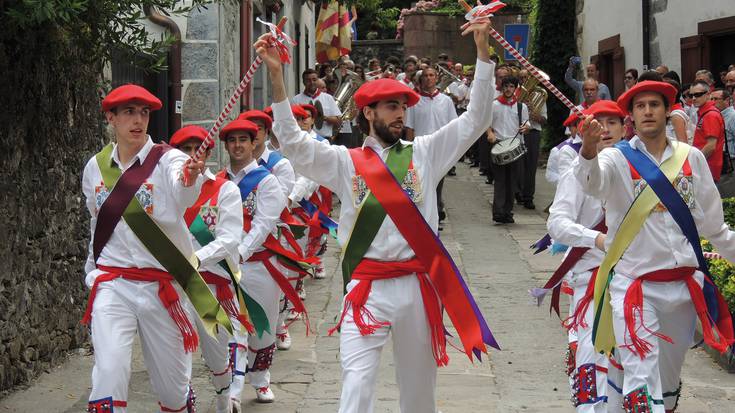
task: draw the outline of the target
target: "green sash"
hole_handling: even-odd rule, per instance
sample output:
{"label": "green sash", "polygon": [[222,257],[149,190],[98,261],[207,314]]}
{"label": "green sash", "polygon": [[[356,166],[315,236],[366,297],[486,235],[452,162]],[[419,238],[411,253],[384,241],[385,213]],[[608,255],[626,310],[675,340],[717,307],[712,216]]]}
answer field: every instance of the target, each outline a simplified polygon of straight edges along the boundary
{"label": "green sash", "polygon": [[[187,259],[155,222],[144,210],[134,195],[122,216],[126,223],[137,237],[160,264],[170,273],[185,292],[203,323],[207,333],[214,337],[217,323],[225,328],[232,335],[232,326],[230,320],[195,267],[197,261],[195,256]],[[109,144],[95,156],[105,185],[111,191],[122,174],[121,170],[113,165],[111,157],[113,145]]]}
{"label": "green sash", "polygon": [[[350,281],[352,273],[362,259],[372,243],[380,228],[386,216],[386,212],[371,191],[359,208],[354,226],[342,255],[342,270],[344,289]],[[412,159],[413,145],[404,145],[399,141],[389,151],[386,164],[391,172],[399,182],[403,182],[407,174]],[[355,150],[365,150],[361,148]]]}
{"label": "green sash", "polygon": [[[241,273],[237,264],[233,263],[228,259],[224,259],[218,263],[227,273],[230,277],[235,287],[236,296],[241,312],[249,317],[259,337],[262,337],[263,331],[272,332],[264,309],[243,290],[240,284]],[[202,247],[210,243],[216,238],[210,231],[200,215],[198,213],[189,228],[190,231],[197,241]]]}
{"label": "green sash", "polygon": [[[620,225],[614,239],[599,268],[594,290],[594,301],[596,308],[593,330],[593,340],[596,351],[610,353],[616,345],[613,329],[609,286],[614,274],[613,269],[622,256],[639,232],[647,218],[660,200],[651,187],[647,185],[634,201]],[[675,179],[687,158],[690,147],[685,144],[675,143],[673,155],[661,164],[660,169],[671,182]]]}

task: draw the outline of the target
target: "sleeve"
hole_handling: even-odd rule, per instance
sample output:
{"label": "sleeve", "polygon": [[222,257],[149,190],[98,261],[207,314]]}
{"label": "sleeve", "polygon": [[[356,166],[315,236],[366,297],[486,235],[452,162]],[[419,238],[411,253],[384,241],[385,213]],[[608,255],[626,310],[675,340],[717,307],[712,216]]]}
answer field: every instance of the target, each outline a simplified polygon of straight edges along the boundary
{"label": "sleeve", "polygon": [[329,96],[326,100],[325,98],[324,101],[328,102],[324,107],[324,115],[327,116],[341,116],[342,114],[337,104],[335,99],[330,95],[326,95]]}
{"label": "sleeve", "polygon": [[576,93],[580,93],[582,86],[583,82],[578,80],[574,79],[573,74],[573,68],[569,66],[565,72],[564,79],[566,84],[573,88]]}
{"label": "sleeve", "polygon": [[96,264],[94,260],[93,251],[93,243],[97,219],[96,212],[95,186],[93,170],[96,166],[96,161],[93,157],[87,163],[84,170],[82,180],[82,191],[85,197],[85,204],[90,215],[90,237],[88,245],[88,255],[84,266],[84,270],[86,274],[85,283],[89,289],[91,288],[97,276],[103,272],[96,268]]}
{"label": "sleeve", "polygon": [[218,201],[218,217],[217,224],[215,228],[215,239],[207,245],[195,252],[202,266],[215,264],[223,259],[237,257],[239,244],[242,237],[243,227],[243,217],[240,194],[236,185],[228,180],[220,189]]}
{"label": "sleeve", "polygon": [[703,117],[701,124],[704,137],[708,138],[713,137],[719,137],[723,129],[723,124],[719,120],[716,113],[712,112]]}
{"label": "sleeve", "polygon": [[588,194],[601,200],[607,199],[607,195],[612,191],[614,183],[616,170],[615,166],[614,159],[611,155],[617,151],[614,149],[605,149],[593,159],[586,159],[582,156],[578,156],[576,161],[572,167],[573,173],[584,191]]}
{"label": "sleeve", "polygon": [[271,175],[263,179],[259,186],[256,199],[256,211],[252,223],[251,231],[243,234],[242,241],[238,248],[240,255],[243,260],[249,259],[255,251],[258,248],[263,244],[270,233],[275,229],[281,213],[286,206],[286,196],[281,189],[275,177]]}
{"label": "sleeve", "polygon": [[300,129],[293,116],[288,101],[285,100],[272,105],[275,120],[273,130],[281,145],[282,152],[290,161],[294,169],[303,175],[337,193],[344,193],[340,186],[344,175],[350,173],[348,164],[352,161],[345,147],[338,145],[330,145],[325,141],[320,142],[312,138],[305,132]]}
{"label": "sleeve", "polygon": [[575,159],[579,157],[577,153],[572,149],[567,146],[563,146],[565,147],[560,148],[555,159],[556,163],[556,170],[559,177],[564,174],[567,170],[571,169],[573,165]]}
{"label": "sleeve", "polygon": [[545,177],[548,182],[556,185],[559,179],[557,168],[557,163],[559,148],[552,148],[549,155],[546,166]]}
{"label": "sleeve", "polygon": [[731,263],[735,263],[735,232],[731,231],[724,221],[724,215],[720,194],[709,171],[709,167],[703,154],[693,147],[689,157],[691,165],[696,172],[694,186],[696,205],[693,215],[696,224],[701,236],[707,239],[716,247],[717,251]]}
{"label": "sleeve", "polygon": [[601,100],[612,100],[612,98],[608,86],[600,82],[599,87],[599,92],[598,94]]}
{"label": "sleeve", "polygon": [[178,209],[182,215],[187,208],[194,204],[201,190],[202,185],[206,179],[202,174],[198,176],[193,185],[185,187],[181,179],[181,174],[185,163],[190,157],[177,149],[173,149],[163,156],[167,158],[164,164],[165,170],[169,180],[169,187],[173,193],[173,198],[176,199]]}
{"label": "sleeve", "polygon": [[277,178],[286,196],[292,192],[296,179],[294,170],[289,160],[284,158],[277,163],[274,167],[273,173]]}
{"label": "sleeve", "polygon": [[489,63],[477,60],[476,69],[475,85],[472,89],[467,111],[432,134],[416,137],[414,147],[431,166],[433,182],[438,182],[477,139],[490,125],[492,118],[492,104],[495,92],[494,83],[494,63]]}
{"label": "sleeve", "polygon": [[409,107],[411,108],[406,109],[405,120],[404,125],[406,128],[415,129],[414,127],[415,121],[415,108],[413,107]]}
{"label": "sleeve", "polygon": [[577,222],[585,197],[574,176],[570,170],[562,175],[559,181],[553,203],[549,210],[550,215],[547,221],[547,228],[551,237],[555,240],[572,247],[595,247],[595,241],[600,232],[588,228]]}
{"label": "sleeve", "polygon": [[302,176],[297,179],[291,192],[288,198],[294,203],[296,203],[303,199],[308,197],[318,188],[318,184],[311,180]]}
{"label": "sleeve", "polygon": [[522,107],[521,124],[527,123],[529,120],[529,112],[528,107],[525,103],[521,105],[523,106]]}

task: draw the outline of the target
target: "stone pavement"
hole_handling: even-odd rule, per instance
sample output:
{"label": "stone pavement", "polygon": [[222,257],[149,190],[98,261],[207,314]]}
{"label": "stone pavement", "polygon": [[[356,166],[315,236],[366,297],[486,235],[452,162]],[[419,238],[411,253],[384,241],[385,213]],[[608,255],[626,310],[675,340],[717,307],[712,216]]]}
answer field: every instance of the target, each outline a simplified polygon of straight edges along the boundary
{"label": "stone pavement", "polygon": [[[493,352],[480,363],[472,363],[456,350],[450,350],[451,365],[439,370],[437,396],[438,408],[445,413],[482,411],[519,412],[571,412],[567,380],[562,370],[566,337],[556,318],[549,315],[547,307],[538,308],[532,305],[527,293],[530,288],[541,285],[558,263],[559,258],[544,254],[533,256],[527,246],[545,233],[545,216],[540,210],[551,201],[553,188],[543,181],[543,170],[538,177],[537,211],[516,208],[516,224],[499,226],[492,223],[489,209],[492,189],[476,171],[461,164],[457,167],[458,175],[447,179],[444,190],[448,216],[441,238],[463,272],[472,291],[503,350]],[[248,412],[336,412],[340,391],[340,371],[338,355],[338,336],[328,337],[327,330],[333,326],[341,304],[341,279],[338,269],[338,249],[331,244],[325,260],[329,276],[323,280],[307,280],[307,306],[315,333],[305,337],[303,324],[298,322],[291,327],[293,346],[291,350],[277,352],[272,370],[273,387],[277,400],[271,405],[254,404],[254,392],[247,386],[243,395],[243,411]],[[79,412],[84,411],[89,390],[92,355],[76,354],[61,366],[42,376],[28,389],[17,391],[0,401],[0,412],[31,412],[42,411]],[[683,395],[679,411],[689,413],[720,412],[731,411],[735,401],[735,376],[725,373],[701,350],[689,351],[683,374]],[[128,412],[153,412],[158,405],[151,391],[140,353],[135,351]],[[391,348],[387,346],[383,357],[375,412],[398,412],[398,395]],[[214,412],[211,385],[200,355],[195,355],[193,384],[198,396],[198,412]]]}

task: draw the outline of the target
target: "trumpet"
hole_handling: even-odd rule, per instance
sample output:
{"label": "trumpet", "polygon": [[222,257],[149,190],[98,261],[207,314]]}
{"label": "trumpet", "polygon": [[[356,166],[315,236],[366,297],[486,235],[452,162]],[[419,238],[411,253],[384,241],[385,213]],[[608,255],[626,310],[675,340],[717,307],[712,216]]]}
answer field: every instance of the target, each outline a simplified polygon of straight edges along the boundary
{"label": "trumpet", "polygon": [[370,81],[378,79],[382,77],[382,69],[379,69],[372,71],[364,73],[366,81]]}

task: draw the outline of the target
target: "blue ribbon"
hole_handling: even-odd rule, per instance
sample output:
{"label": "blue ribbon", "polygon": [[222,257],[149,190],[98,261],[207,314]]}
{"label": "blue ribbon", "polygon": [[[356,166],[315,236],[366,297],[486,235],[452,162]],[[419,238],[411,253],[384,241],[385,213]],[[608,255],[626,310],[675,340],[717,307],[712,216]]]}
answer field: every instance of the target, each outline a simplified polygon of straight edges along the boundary
{"label": "blue ribbon", "polygon": [[261,159],[258,160],[258,165],[263,166],[272,172],[275,166],[280,160],[284,159],[281,153],[277,151],[271,151],[267,161],[264,161]]}
{"label": "blue ribbon", "polygon": [[621,141],[615,145],[652,189],[669,212],[693,248],[700,269],[713,283],[704,282],[703,290],[709,313],[712,320],[718,320],[719,310],[716,289],[701,247],[698,231],[692,215],[687,205],[671,183],[661,170],[653,161],[640,151],[631,147],[627,141]]}
{"label": "blue ribbon", "polygon": [[245,200],[250,193],[255,189],[262,179],[266,176],[270,174],[269,170],[262,166],[261,166],[247,173],[243,179],[238,183],[238,187],[240,191],[242,200]]}
{"label": "blue ribbon", "polygon": [[321,227],[329,231],[333,235],[335,235],[338,227],[338,224],[327,215],[320,211],[316,205],[312,202],[306,199],[301,199],[298,203],[305,211],[310,217],[314,215],[314,213],[318,213],[318,217]]}

